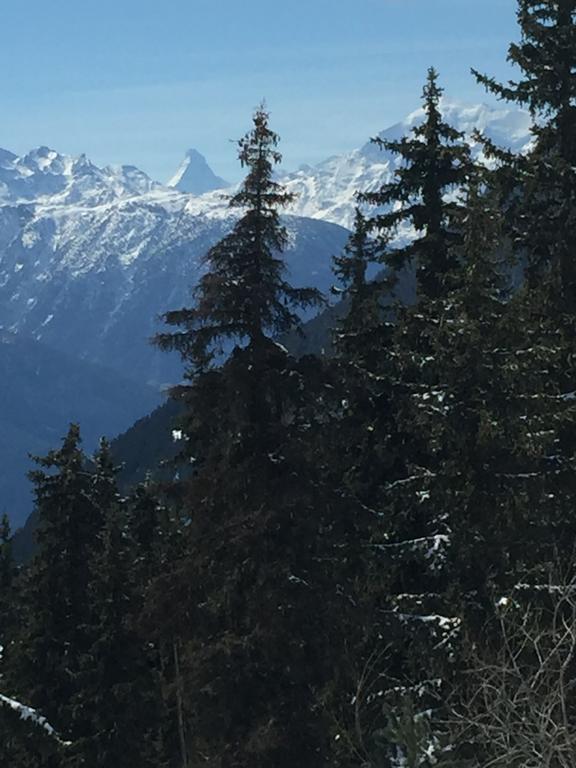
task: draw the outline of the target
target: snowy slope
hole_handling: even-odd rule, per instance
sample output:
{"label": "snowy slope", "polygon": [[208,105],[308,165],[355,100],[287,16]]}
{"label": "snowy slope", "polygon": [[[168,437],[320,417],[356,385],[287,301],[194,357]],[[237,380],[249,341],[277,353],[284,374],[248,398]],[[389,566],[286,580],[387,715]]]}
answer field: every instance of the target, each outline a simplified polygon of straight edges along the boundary
{"label": "snowy slope", "polygon": [[[176,359],[170,365],[166,357],[151,348],[147,339],[161,328],[158,317],[165,310],[189,304],[190,290],[203,270],[202,258],[208,248],[229,230],[234,221],[219,190],[200,195],[155,183],[135,167],[98,168],[83,156],[73,159],[43,147],[21,157],[0,149],[0,326],[24,333],[71,354],[115,368],[119,373],[156,384],[175,380],[181,367]],[[342,249],[353,217],[356,191],[374,189],[391,178],[396,160],[369,143],[355,151],[281,177],[298,198],[286,218],[291,238],[286,256],[292,279],[298,285],[311,284],[325,291],[331,283],[331,257]],[[528,113],[513,110],[445,104],[443,108],[446,118],[469,136],[475,127],[482,130],[498,144],[522,151],[530,140]],[[208,180],[216,178],[205,162],[192,153],[172,183],[191,183],[198,167]],[[422,119],[421,109],[380,134],[384,138],[399,138]],[[479,156],[481,149],[475,144],[474,151]]]}
{"label": "snowy slope", "polygon": [[[96,168],[79,199],[72,202],[65,190],[78,189],[80,179],[49,171],[34,182],[39,193],[35,200],[20,196],[20,173],[5,194],[14,200],[0,205],[0,326],[20,332],[81,358],[115,368],[120,374],[158,385],[176,381],[182,369],[179,361],[153,349],[148,339],[162,328],[158,318],[162,312],[189,304],[191,290],[203,269],[202,259],[208,248],[229,231],[234,221],[219,192],[197,197],[147,182],[145,191],[137,195],[127,182],[126,172],[113,177]],[[346,230],[327,222],[287,217],[291,242],[286,255],[292,279],[296,285],[312,284],[326,291],[331,282],[330,256],[340,251],[347,237]],[[51,196],[44,191],[54,177],[66,186]],[[69,169],[74,165],[68,158],[63,165]],[[20,163],[11,160],[12,171]]]}
{"label": "snowy slope", "polygon": [[[349,228],[353,225],[355,202],[355,192],[360,191],[374,191],[391,179],[396,166],[397,159],[369,141],[360,148],[347,154],[333,157],[313,167],[307,166],[294,173],[283,175],[282,180],[297,197],[296,202],[291,210],[294,214],[337,223]],[[519,152],[525,150],[531,139],[530,131],[531,119],[528,112],[521,110],[489,107],[485,105],[470,106],[443,102],[442,109],[445,119],[458,130],[465,133],[472,147],[474,156],[483,161],[482,149],[472,138],[472,134],[477,128],[498,145]],[[423,120],[423,110],[419,109],[412,113],[403,121],[377,134],[383,139],[396,140],[405,135]]]}

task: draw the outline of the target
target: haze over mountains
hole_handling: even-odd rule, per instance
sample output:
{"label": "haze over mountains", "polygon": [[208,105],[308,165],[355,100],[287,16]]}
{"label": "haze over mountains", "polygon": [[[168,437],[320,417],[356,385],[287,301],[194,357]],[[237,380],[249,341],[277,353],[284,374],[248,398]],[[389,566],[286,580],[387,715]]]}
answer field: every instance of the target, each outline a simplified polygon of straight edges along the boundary
{"label": "haze over mountains", "polygon": [[[215,174],[197,150],[189,151],[176,175],[165,185],[154,181],[136,167],[98,168],[85,157],[71,158],[43,146],[21,157],[0,149],[0,327],[9,332],[10,343],[0,343],[0,362],[10,374],[0,380],[0,402],[14,414],[12,434],[21,433],[1,447],[8,455],[9,476],[0,478],[0,498],[10,500],[10,512],[20,523],[30,504],[17,501],[25,495],[26,450],[43,450],[48,438],[56,444],[69,419],[80,419],[93,440],[93,427],[100,425],[103,432],[117,433],[150,408],[155,396],[150,392],[180,379],[180,360],[155,350],[148,341],[161,327],[160,313],[191,303],[190,291],[203,271],[203,254],[231,228],[234,218],[221,194],[227,183]],[[356,191],[374,189],[391,178],[396,160],[369,142],[356,151],[280,176],[297,199],[284,218],[291,238],[286,258],[294,285],[312,285],[326,292],[332,283],[331,257],[343,249],[354,214]],[[477,127],[499,144],[521,152],[530,141],[530,116],[522,111],[444,104],[445,116],[469,137]],[[33,402],[49,399],[55,406],[47,435],[39,414],[36,437],[28,419],[24,428],[21,419]],[[420,109],[379,135],[383,138],[399,138],[423,117]],[[67,359],[63,368],[37,366],[38,375],[31,378],[28,370],[51,350]],[[82,391],[87,403],[86,414],[68,407],[72,388]],[[120,391],[132,394],[113,403],[100,394],[113,391],[116,380]],[[94,376],[91,396],[89,366],[97,366],[99,378]],[[469,138],[478,157],[482,148]]]}

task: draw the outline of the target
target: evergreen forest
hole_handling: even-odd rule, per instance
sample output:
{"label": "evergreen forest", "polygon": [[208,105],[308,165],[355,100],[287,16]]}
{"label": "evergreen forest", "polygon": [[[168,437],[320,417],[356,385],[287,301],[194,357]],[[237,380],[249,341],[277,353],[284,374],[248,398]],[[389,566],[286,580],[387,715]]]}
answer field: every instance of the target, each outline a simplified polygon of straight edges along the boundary
{"label": "evergreen forest", "polygon": [[[342,303],[334,321],[330,354],[290,354],[282,342],[298,332],[301,310],[323,312],[328,300],[315,289],[293,287],[282,256],[289,237],[281,214],[292,198],[275,175],[282,154],[265,104],[254,110],[250,130],[236,144],[245,179],[227,202],[237,214],[233,229],[205,253],[205,269],[188,308],[166,307],[165,328],[152,343],[181,355],[183,374],[170,390],[172,424],[150,452],[164,459],[163,469],[127,486],[108,440],[87,457],[76,423],[31,472],[37,528],[34,556],[24,564],[16,561],[7,517],[0,524],[0,766],[22,768],[575,768],[576,755],[576,0],[518,0],[519,39],[507,52],[518,78],[503,84],[479,70],[472,74],[493,97],[528,109],[533,119],[531,149],[519,156],[476,134],[487,162],[475,162],[463,136],[442,117],[442,78],[432,66],[425,76],[421,97],[426,119],[401,140],[373,142],[398,158],[394,179],[377,190],[358,190],[355,226],[344,252],[333,255],[334,292]],[[401,302],[396,286],[408,274],[415,284],[415,301]],[[398,231],[413,233],[398,246]]]}

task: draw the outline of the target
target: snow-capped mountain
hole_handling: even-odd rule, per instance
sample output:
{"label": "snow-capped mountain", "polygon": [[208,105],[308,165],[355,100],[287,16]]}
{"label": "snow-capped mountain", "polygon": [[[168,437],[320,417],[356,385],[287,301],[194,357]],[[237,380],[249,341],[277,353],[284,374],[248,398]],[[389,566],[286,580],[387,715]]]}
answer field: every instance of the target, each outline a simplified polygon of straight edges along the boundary
{"label": "snow-capped mountain", "polygon": [[63,156],[47,147],[40,147],[21,157],[0,148],[0,203],[7,204],[28,201],[38,203],[44,202],[59,205],[81,203],[85,205],[95,205],[144,194],[160,186],[154,182],[143,172],[132,166],[98,168],[83,155],[76,157]]}
{"label": "snow-capped mountain", "polygon": [[[35,168],[37,197],[32,200],[31,185],[20,192],[23,159],[7,158],[11,177],[6,183],[4,202],[0,204],[0,326],[32,337],[69,354],[116,369],[120,374],[158,385],[179,380],[181,362],[155,350],[148,340],[163,327],[158,318],[163,312],[191,303],[190,291],[204,268],[202,262],[205,252],[232,227],[234,219],[218,192],[197,197],[147,181],[139,195],[127,182],[138,175],[119,170],[116,174],[46,151],[39,151],[26,157],[47,156],[48,163]],[[292,281],[298,285],[312,284],[326,291],[331,282],[330,257],[341,250],[348,232],[335,224],[289,216],[286,221],[291,236],[287,256]],[[70,190],[82,190],[83,194],[72,201]],[[50,196],[46,191],[51,183],[58,189]],[[89,176],[82,170],[86,165],[90,170]]]}
{"label": "snow-capped mountain", "polygon": [[[297,199],[291,209],[294,214],[337,223],[349,228],[353,225],[356,191],[373,191],[391,180],[398,161],[394,156],[369,141],[361,147],[347,154],[332,157],[314,167],[306,166],[293,173],[283,175],[282,180]],[[464,133],[472,148],[474,157],[480,161],[484,160],[482,148],[471,136],[478,129],[499,146],[521,153],[527,148],[532,138],[530,133],[531,117],[527,111],[494,107],[483,105],[470,106],[444,102],[442,108],[444,118],[458,130]],[[423,109],[418,109],[401,122],[379,133],[379,137],[386,140],[396,140],[408,134],[412,128],[422,122],[424,115]]]}
{"label": "snow-capped mountain", "polygon": [[204,156],[194,149],[190,149],[187,153],[176,173],[168,182],[168,186],[182,192],[196,195],[200,195],[220,189],[226,188],[230,186],[229,182],[216,175],[209,166]]}
{"label": "snow-capped mountain", "polygon": [[[33,363],[44,358],[46,349],[76,359],[103,365],[139,385],[173,383],[181,376],[181,362],[155,350],[147,340],[163,327],[158,318],[164,311],[191,304],[191,290],[204,268],[202,260],[208,248],[227,232],[235,222],[220,190],[199,193],[222,183],[200,155],[191,152],[168,187],[153,181],[135,167],[98,168],[84,156],[72,158],[42,146],[21,157],[0,149],[0,328],[17,334],[15,338],[40,341],[38,349],[23,356],[36,372],[35,391],[47,394],[49,407],[59,413],[70,413],[70,396],[64,385],[54,388],[49,365]],[[353,217],[356,191],[374,189],[391,178],[396,159],[369,143],[355,151],[280,177],[298,197],[285,219],[291,239],[286,256],[292,281],[298,285],[312,285],[326,291],[332,282],[331,257],[343,249]],[[483,131],[498,144],[522,152],[530,142],[530,115],[521,111],[444,104],[444,114],[450,122],[469,136],[476,127]],[[119,409],[117,418],[103,400],[88,413],[77,408],[71,416],[109,434],[126,426]],[[422,111],[415,111],[404,121],[380,133],[382,138],[399,138],[422,119]],[[12,388],[10,413],[27,414],[30,393],[25,385]],[[46,444],[45,435],[29,430],[25,441],[32,450]],[[24,445],[5,459],[6,466],[23,467]],[[0,477],[0,497],[8,499],[13,491],[8,477]],[[8,453],[18,441],[14,438],[1,448]],[[472,142],[475,154],[481,157],[481,147]],[[13,362],[14,371],[29,369]],[[13,352],[4,344],[4,357]]]}
{"label": "snow-capped mountain", "polygon": [[[115,368],[122,374],[151,382],[174,381],[180,363],[169,368],[166,357],[149,346],[148,338],[161,328],[158,317],[164,311],[190,303],[190,291],[202,270],[202,255],[233,225],[233,218],[220,190],[198,195],[158,184],[134,167],[98,168],[83,156],[71,159],[43,146],[22,157],[0,150],[0,326],[19,331],[74,355]],[[342,249],[353,217],[356,191],[376,188],[391,177],[397,160],[369,142],[358,150],[281,177],[298,198],[286,218],[291,237],[287,257],[292,280],[299,285],[311,284],[325,291],[332,282],[331,257]],[[530,117],[525,111],[444,104],[445,118],[469,136],[478,127],[497,143],[521,151],[530,140]],[[199,153],[188,153],[185,169],[172,180],[177,186],[189,182],[199,168],[207,180],[216,178]],[[383,138],[399,138],[423,118],[419,109],[404,121],[380,133]],[[474,153],[481,155],[481,147],[473,143]]]}
{"label": "snow-capped mountain", "polygon": [[[26,334],[81,357],[115,367],[122,373],[151,381],[166,381],[166,360],[149,347],[146,339],[159,329],[158,314],[190,302],[190,290],[201,272],[204,252],[232,226],[233,218],[220,191],[197,194],[182,192],[177,186],[221,182],[198,153],[190,152],[170,188],[154,182],[136,167],[98,168],[83,156],[71,159],[43,146],[22,157],[0,150],[0,325]],[[356,151],[281,177],[297,198],[286,219],[291,237],[287,259],[295,284],[312,284],[326,291],[331,282],[330,260],[342,247],[348,234],[340,227],[352,225],[356,191],[374,189],[389,179],[398,161],[369,142]],[[499,144],[521,152],[530,140],[530,115],[518,110],[443,104],[444,117],[469,137],[476,127]],[[398,138],[423,119],[421,109],[379,135],[384,138]],[[474,153],[481,156],[481,147],[473,142]]]}

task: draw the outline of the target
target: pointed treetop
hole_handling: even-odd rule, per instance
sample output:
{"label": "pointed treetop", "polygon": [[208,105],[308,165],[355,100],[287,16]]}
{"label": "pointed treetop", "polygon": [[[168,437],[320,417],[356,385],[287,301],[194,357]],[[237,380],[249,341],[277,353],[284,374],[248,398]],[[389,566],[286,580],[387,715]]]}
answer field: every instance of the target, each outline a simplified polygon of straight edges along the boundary
{"label": "pointed treetop", "polygon": [[415,257],[418,262],[418,291],[429,297],[438,297],[447,289],[446,276],[455,266],[453,247],[460,239],[460,235],[454,228],[453,223],[461,202],[447,195],[465,185],[476,172],[464,134],[443,120],[440,105],[443,90],[438,86],[438,74],[434,68],[429,68],[423,94],[425,120],[412,130],[410,135],[394,141],[377,138],[372,140],[382,148],[399,156],[402,161],[395,172],[395,179],[375,192],[360,194],[358,199],[378,206],[382,211],[372,218],[370,227],[386,238],[392,239],[402,225],[408,225],[416,230],[418,236],[407,245],[389,249],[386,260],[391,269],[398,270],[407,266]]}
{"label": "pointed treetop", "polygon": [[279,138],[268,126],[269,115],[262,104],[253,115],[253,127],[238,143],[238,154],[242,166],[248,168],[248,173],[237,193],[229,199],[230,206],[245,209],[232,231],[208,251],[204,259],[207,270],[195,289],[196,306],[192,309],[185,309],[167,313],[164,320],[170,325],[184,326],[184,331],[172,334],[160,334],[155,340],[161,348],[179,350],[184,360],[192,364],[191,371],[205,370],[220,356],[230,349],[230,342],[249,347],[255,353],[267,348],[271,337],[285,332],[300,322],[295,310],[322,304],[321,294],[313,288],[293,288],[286,279],[286,266],[280,255],[288,243],[287,232],[280,219],[280,210],[294,198],[273,177],[274,166],[280,162],[281,156],[277,149]]}

